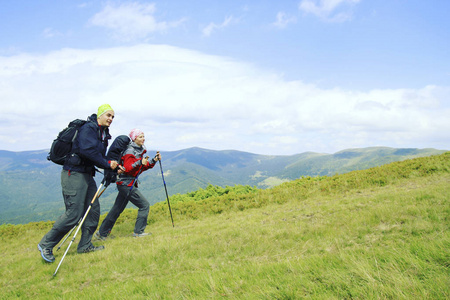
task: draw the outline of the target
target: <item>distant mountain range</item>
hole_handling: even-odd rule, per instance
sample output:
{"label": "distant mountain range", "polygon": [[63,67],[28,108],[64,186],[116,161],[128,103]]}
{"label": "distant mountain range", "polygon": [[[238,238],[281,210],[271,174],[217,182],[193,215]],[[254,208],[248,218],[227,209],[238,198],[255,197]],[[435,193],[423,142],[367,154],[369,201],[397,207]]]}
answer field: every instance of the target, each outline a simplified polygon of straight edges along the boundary
{"label": "distant mountain range", "polygon": [[[255,154],[231,150],[217,151],[199,148],[192,148],[176,151],[161,151],[163,172],[169,195],[178,193],[182,194],[204,188],[210,184],[221,186],[248,185],[264,188],[270,188],[283,182],[292,180],[305,176],[329,176],[368,168],[406,159],[441,154],[447,150],[404,148],[371,147],[367,148],[343,150],[333,154],[328,154],[308,152],[300,154],[284,156]],[[61,167],[46,160],[48,150],[15,152],[0,150],[0,182],[2,186],[0,193],[0,224],[8,223],[17,224],[38,221],[53,220],[64,211],[60,183],[60,173]],[[140,189],[151,203],[165,201],[166,197],[159,165],[154,166],[156,167],[140,175]],[[102,213],[108,212],[113,203],[118,190],[111,184],[100,199]],[[95,178],[99,183],[103,177],[99,173]],[[150,149],[149,153],[156,153]]]}

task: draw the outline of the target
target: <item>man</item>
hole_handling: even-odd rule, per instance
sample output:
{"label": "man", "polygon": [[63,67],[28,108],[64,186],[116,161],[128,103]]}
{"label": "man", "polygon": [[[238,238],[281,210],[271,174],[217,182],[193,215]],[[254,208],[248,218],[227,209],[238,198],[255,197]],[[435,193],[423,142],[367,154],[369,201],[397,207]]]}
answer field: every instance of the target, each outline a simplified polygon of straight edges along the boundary
{"label": "man", "polygon": [[[109,128],[114,118],[114,112],[109,103],[99,106],[97,114],[92,114],[84,125],[80,129],[77,137],[73,143],[72,153],[65,162],[61,175],[61,185],[66,209],[65,213],[56,220],[51,230],[43,237],[38,245],[38,248],[44,261],[51,263],[55,261],[52,250],[59,242],[77,223],[84,214],[91,202],[97,190],[96,182],[94,181],[95,171],[95,167],[115,170],[118,166],[117,161],[108,161],[105,155],[108,144],[108,140],[112,138],[109,133]],[[104,246],[95,247],[91,242],[92,236],[96,229],[99,221],[100,211],[100,206],[99,201],[95,201],[81,228],[81,238],[77,250],[78,253],[86,253],[104,249]]]}

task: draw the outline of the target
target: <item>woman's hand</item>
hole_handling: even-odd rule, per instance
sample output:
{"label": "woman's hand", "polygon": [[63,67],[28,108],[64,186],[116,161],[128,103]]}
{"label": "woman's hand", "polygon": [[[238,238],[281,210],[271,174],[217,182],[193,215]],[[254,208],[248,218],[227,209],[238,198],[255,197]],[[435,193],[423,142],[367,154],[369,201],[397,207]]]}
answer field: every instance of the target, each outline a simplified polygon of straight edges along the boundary
{"label": "woman's hand", "polygon": [[117,173],[120,174],[124,173],[126,170],[122,165],[118,165],[118,169]]}
{"label": "woman's hand", "polygon": [[154,158],[155,161],[157,161],[161,160],[161,155],[159,151],[158,151]]}

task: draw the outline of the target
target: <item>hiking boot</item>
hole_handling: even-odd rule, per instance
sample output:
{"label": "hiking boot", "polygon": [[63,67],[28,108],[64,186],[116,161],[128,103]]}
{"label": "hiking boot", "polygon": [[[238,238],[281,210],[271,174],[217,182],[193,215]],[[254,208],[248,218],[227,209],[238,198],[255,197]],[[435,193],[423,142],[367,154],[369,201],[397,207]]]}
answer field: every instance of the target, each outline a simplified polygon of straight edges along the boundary
{"label": "hiking boot", "polygon": [[151,233],[147,233],[143,232],[144,233],[133,233],[133,237],[142,237],[151,235]]}
{"label": "hiking boot", "polygon": [[98,230],[94,235],[95,238],[99,240],[106,241],[107,237],[108,236],[101,236]]}
{"label": "hiking boot", "polygon": [[46,248],[42,248],[40,244],[38,244],[38,249],[41,253],[41,255],[44,260],[45,261],[49,263],[53,263],[55,261],[55,257],[53,256],[52,249]]}
{"label": "hiking boot", "polygon": [[103,246],[91,246],[86,249],[79,251],[76,252],[81,253],[86,253],[98,251],[103,250],[106,248]]}

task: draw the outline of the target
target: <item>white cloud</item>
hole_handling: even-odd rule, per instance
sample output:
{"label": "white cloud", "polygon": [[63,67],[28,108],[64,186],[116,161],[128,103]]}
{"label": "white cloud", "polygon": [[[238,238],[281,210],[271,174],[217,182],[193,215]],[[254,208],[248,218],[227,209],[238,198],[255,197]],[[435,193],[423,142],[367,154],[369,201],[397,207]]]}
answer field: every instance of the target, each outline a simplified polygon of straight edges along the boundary
{"label": "white cloud", "polygon": [[208,37],[215,31],[219,29],[222,29],[227,27],[234,22],[236,22],[236,20],[232,17],[234,16],[229,16],[225,18],[225,19],[221,24],[217,24],[212,22],[203,28],[202,31],[203,35]]}
{"label": "white cloud", "polygon": [[449,148],[450,133],[443,128],[450,128],[449,87],[427,86],[421,89],[376,90],[361,92],[338,89],[325,90],[299,81],[286,81],[282,77],[249,64],[221,57],[164,45],[138,45],[130,47],[90,50],[66,49],[42,55],[20,55],[0,58],[0,100],[2,107],[0,122],[0,148],[13,151],[47,149],[58,132],[72,119],[83,118],[96,111],[99,104],[110,103],[117,113],[111,129],[113,135],[127,134],[134,127],[140,128],[146,133],[148,149],[175,150],[196,146],[212,149],[232,149],[265,154],[291,154],[311,151],[331,153],[346,148],[374,146]]}
{"label": "white cloud", "polygon": [[51,38],[59,36],[62,36],[62,33],[52,28],[45,28],[42,34],[44,38]]}
{"label": "white cloud", "polygon": [[302,0],[299,5],[299,9],[303,12],[308,13],[315,15],[323,20],[331,22],[344,22],[352,18],[352,14],[351,7],[356,4],[360,2],[360,0]]}
{"label": "white cloud", "polygon": [[294,23],[297,21],[296,17],[290,16],[289,16],[284,12],[278,12],[276,17],[276,21],[272,24],[276,27],[281,29],[286,28],[288,24],[293,23]]}
{"label": "white cloud", "polygon": [[158,22],[155,17],[156,7],[154,3],[145,4],[136,2],[130,2],[126,3],[118,4],[109,3],[104,6],[103,10],[92,17],[89,24],[102,27],[109,29],[113,37],[122,41],[132,41],[144,39],[151,34],[157,32],[164,32],[171,28],[177,27],[184,21],[183,19],[171,22],[162,21]]}

